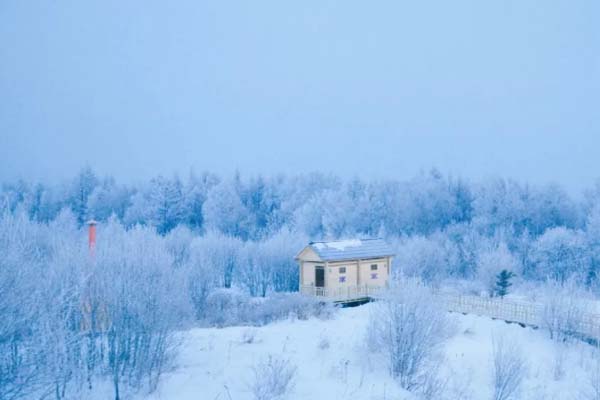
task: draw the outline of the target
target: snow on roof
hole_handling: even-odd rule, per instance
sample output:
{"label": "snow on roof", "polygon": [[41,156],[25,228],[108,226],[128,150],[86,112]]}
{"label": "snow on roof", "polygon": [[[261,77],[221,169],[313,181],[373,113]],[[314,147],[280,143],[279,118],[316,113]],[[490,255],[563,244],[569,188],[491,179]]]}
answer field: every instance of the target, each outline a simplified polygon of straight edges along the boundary
{"label": "snow on roof", "polygon": [[322,260],[327,261],[361,259],[375,258],[389,256],[394,256],[393,251],[385,241],[381,239],[353,239],[349,240],[343,240],[323,242],[312,242],[308,245],[317,253]]}

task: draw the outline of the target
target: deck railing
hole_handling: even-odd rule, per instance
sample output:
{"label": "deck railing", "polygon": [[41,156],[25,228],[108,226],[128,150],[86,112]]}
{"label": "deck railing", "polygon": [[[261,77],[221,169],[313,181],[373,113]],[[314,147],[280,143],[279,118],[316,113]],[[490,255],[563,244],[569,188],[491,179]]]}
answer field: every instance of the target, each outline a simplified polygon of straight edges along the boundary
{"label": "deck railing", "polygon": [[364,285],[352,286],[348,286],[337,288],[328,288],[312,286],[301,286],[300,291],[302,294],[321,297],[334,301],[346,301],[371,297],[381,291],[382,287],[378,286]]}

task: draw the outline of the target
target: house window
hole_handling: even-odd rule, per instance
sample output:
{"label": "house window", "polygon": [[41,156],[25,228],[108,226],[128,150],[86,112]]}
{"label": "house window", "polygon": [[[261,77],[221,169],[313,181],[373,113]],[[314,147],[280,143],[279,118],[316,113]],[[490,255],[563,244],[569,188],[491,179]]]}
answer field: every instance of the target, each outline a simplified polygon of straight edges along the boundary
{"label": "house window", "polygon": [[340,267],[339,269],[339,273],[342,274],[346,273],[346,267]]}
{"label": "house window", "polygon": [[371,273],[371,279],[376,279],[378,278],[378,274],[376,273]]}
{"label": "house window", "polygon": [[378,269],[378,265],[376,264],[372,264],[371,267],[371,271],[376,271]]}
{"label": "house window", "polygon": [[346,277],[344,276],[340,276],[339,278],[339,282],[342,283],[346,282]]}

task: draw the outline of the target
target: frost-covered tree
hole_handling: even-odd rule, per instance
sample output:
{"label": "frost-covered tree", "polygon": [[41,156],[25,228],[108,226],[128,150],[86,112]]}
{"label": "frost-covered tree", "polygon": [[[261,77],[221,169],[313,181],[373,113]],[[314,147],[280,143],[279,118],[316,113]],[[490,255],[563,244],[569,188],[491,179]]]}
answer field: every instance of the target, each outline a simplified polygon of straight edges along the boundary
{"label": "frost-covered tree", "polygon": [[124,225],[130,227],[137,224],[142,225],[147,224],[150,219],[150,202],[145,190],[138,190],[130,196],[130,205],[127,209],[123,217],[123,221]]}
{"label": "frost-covered tree", "polygon": [[593,288],[597,291],[599,287],[600,279],[600,204],[592,207],[587,217],[585,235],[586,244],[589,252],[589,267],[586,276],[586,280],[585,282],[588,287]]}
{"label": "frost-covered tree", "polygon": [[323,204],[321,195],[316,195],[311,198],[304,204],[298,207],[294,212],[292,223],[296,231],[302,232],[312,238],[324,238],[325,229],[323,221]]}
{"label": "frost-covered tree", "polygon": [[191,250],[191,244],[194,237],[193,233],[187,226],[179,225],[165,236],[165,243],[166,249],[173,259],[173,266],[180,267],[189,263]]}
{"label": "frost-covered tree", "polygon": [[470,201],[468,192],[460,182],[455,184],[445,177],[437,170],[433,169],[427,174],[421,174],[409,181],[409,201],[405,208],[409,215],[408,233],[430,234],[449,225],[454,222],[461,222],[469,215]]}
{"label": "frost-covered tree", "polygon": [[207,230],[214,230],[222,233],[226,235],[239,237],[244,239],[248,238],[249,232],[250,214],[242,202],[233,181],[223,181],[215,186],[208,192],[208,196],[202,207],[203,216],[205,224]]}
{"label": "frost-covered tree", "polygon": [[234,280],[239,273],[239,268],[243,246],[243,242],[240,239],[217,232],[211,231],[200,237],[196,238],[192,241],[193,259],[194,262],[212,269],[218,277],[218,286],[228,288],[232,286]]}
{"label": "frost-covered tree", "polygon": [[50,395],[56,399],[89,397],[88,391],[109,377],[115,388],[115,399],[123,393],[143,388],[151,390],[169,362],[175,344],[173,332],[192,316],[186,289],[187,281],[184,268],[175,268],[165,240],[154,233],[152,228],[135,228],[126,232],[114,217],[99,226],[99,244],[94,258],[88,253],[85,230],[79,229],[76,216],[66,207],[53,221],[46,225],[31,221],[25,212],[18,215],[7,213],[0,216],[0,297],[0,399],[41,398]]}
{"label": "frost-covered tree", "polygon": [[589,259],[586,248],[584,235],[580,231],[576,231],[563,227],[556,227],[548,230],[541,236],[536,241],[532,249],[531,258],[534,269],[532,278],[557,280],[564,283],[569,277],[575,275],[583,278],[589,269]]}
{"label": "frost-covered tree", "polygon": [[169,365],[175,344],[174,331],[191,313],[191,305],[185,291],[186,281],[181,269],[173,269],[173,260],[165,247],[164,240],[154,233],[151,228],[139,227],[126,231],[117,222],[112,222],[98,233],[103,237],[102,246],[97,246],[97,252],[88,281],[91,288],[90,295],[98,305],[98,330],[105,338],[105,358],[102,362],[102,371],[112,382],[116,400],[122,396],[123,386],[135,389],[148,385],[150,389],[155,387],[157,380]]}
{"label": "frost-covered tree", "polygon": [[513,272],[505,269],[503,269],[496,277],[496,282],[494,291],[496,295],[502,298],[508,294],[508,290],[512,285],[511,279],[517,276]]}
{"label": "frost-covered tree", "polygon": [[130,206],[130,201],[131,191],[124,187],[118,186],[113,178],[105,178],[95,188],[88,198],[87,205],[87,211],[90,218],[101,221],[105,221],[113,214],[122,220],[128,207]]}
{"label": "frost-covered tree", "polygon": [[266,240],[259,242],[248,242],[245,247],[243,259],[240,263],[239,282],[253,296],[265,296],[269,290],[280,292],[298,291],[299,279],[298,265],[294,258],[298,251],[308,242],[304,235],[292,232],[288,230],[282,230]]}
{"label": "frost-covered tree", "polygon": [[278,211],[281,206],[281,200],[276,191],[277,187],[261,176],[249,180],[240,191],[240,198],[246,210],[248,210],[249,222],[248,236],[253,239],[259,239],[270,234],[272,229],[277,227],[278,222],[277,217]]}
{"label": "frost-covered tree", "polygon": [[239,271],[240,281],[241,284],[251,296],[258,296],[265,297],[268,292],[272,287],[273,283],[273,266],[267,255],[261,251],[259,242],[248,242],[244,247],[244,251],[241,259]]}
{"label": "frost-covered tree", "polygon": [[218,177],[213,174],[206,172],[198,175],[191,173],[187,183],[184,188],[184,199],[185,204],[184,219],[191,229],[199,231],[203,229],[204,225],[204,219],[202,211],[202,208],[207,198],[209,190],[219,182]]}
{"label": "frost-covered tree", "polygon": [[299,249],[306,245],[308,240],[304,235],[291,232],[285,228],[260,244],[260,251],[265,254],[265,258],[271,265],[273,290],[277,292],[292,292],[298,290],[299,282],[299,272],[298,265],[295,259]]}
{"label": "frost-covered tree", "polygon": [[149,211],[150,222],[156,229],[159,234],[164,235],[177,226],[184,219],[184,197],[182,184],[178,178],[167,179],[160,176],[150,181],[150,190],[148,194],[150,210]]}
{"label": "frost-covered tree", "polygon": [[459,260],[457,250],[453,243],[447,240],[441,235],[435,235],[430,237],[414,236],[403,238],[396,247],[396,256],[394,259],[393,271],[399,274],[412,277],[418,277],[427,282],[436,283],[449,276],[450,272],[456,269],[456,264]]}
{"label": "frost-covered tree", "polygon": [[37,229],[23,214],[14,217],[6,210],[0,218],[0,274],[0,340],[0,398],[14,399],[26,397],[43,383],[42,373],[37,369],[37,365],[43,354],[35,341],[35,335],[42,332],[30,330],[30,327],[37,327],[36,322],[39,316],[37,309],[37,302],[41,301],[41,294],[36,288],[37,272],[41,270],[41,264],[36,243]]}
{"label": "frost-covered tree", "polygon": [[512,254],[505,242],[501,242],[488,249],[484,249],[478,254],[477,271],[477,276],[483,287],[491,295],[498,294],[497,289],[498,275],[505,271],[512,274],[519,273],[521,269],[520,264],[516,257]]}
{"label": "frost-covered tree", "polygon": [[69,202],[80,226],[83,225],[87,220],[90,217],[88,211],[88,199],[98,184],[98,178],[91,168],[88,166],[81,169],[77,176],[73,181],[71,185],[69,197]]}

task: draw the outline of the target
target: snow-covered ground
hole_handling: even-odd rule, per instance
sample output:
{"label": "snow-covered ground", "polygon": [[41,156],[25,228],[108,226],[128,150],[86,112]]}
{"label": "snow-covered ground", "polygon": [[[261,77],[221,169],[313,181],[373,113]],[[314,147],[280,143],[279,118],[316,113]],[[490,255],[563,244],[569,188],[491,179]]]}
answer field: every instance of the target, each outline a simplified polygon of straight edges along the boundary
{"label": "snow-covered ground", "polygon": [[[286,358],[297,367],[297,380],[289,399],[413,399],[411,395],[403,390],[390,378],[384,362],[380,356],[370,353],[366,346],[366,331],[369,315],[375,305],[369,304],[361,307],[342,309],[330,320],[288,320],[257,328],[242,327],[195,329],[186,332],[179,357],[177,370],[165,375],[157,391],[146,398],[155,399],[208,400],[251,400],[252,396],[249,386],[253,378],[253,366],[271,354]],[[588,383],[588,372],[592,364],[592,347],[584,343],[557,344],[550,340],[545,332],[482,317],[451,314],[456,323],[456,333],[446,344],[443,370],[448,379],[446,391],[450,399],[491,399],[492,338],[503,338],[519,342],[528,361],[528,373],[519,399],[535,400],[542,399],[582,399],[582,392]]]}

